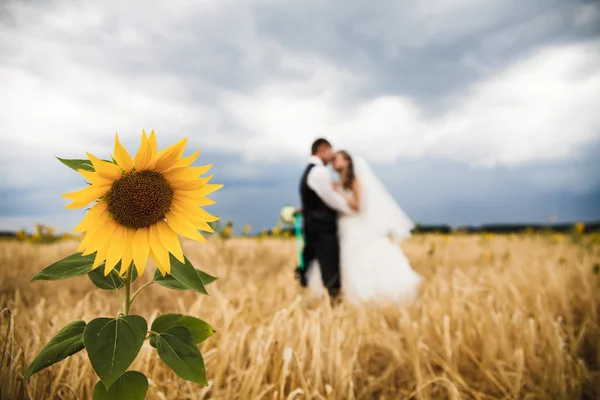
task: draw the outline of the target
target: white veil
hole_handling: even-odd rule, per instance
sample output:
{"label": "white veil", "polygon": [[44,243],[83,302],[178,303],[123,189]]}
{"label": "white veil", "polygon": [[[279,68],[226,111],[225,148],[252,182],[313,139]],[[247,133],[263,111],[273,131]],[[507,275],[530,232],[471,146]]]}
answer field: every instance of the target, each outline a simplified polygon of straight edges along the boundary
{"label": "white veil", "polygon": [[352,156],[355,174],[360,186],[360,216],[364,228],[368,233],[383,236],[391,235],[397,241],[402,241],[408,239],[411,235],[411,231],[415,225],[402,209],[399,206],[382,183],[373,172],[366,160],[359,156]]}

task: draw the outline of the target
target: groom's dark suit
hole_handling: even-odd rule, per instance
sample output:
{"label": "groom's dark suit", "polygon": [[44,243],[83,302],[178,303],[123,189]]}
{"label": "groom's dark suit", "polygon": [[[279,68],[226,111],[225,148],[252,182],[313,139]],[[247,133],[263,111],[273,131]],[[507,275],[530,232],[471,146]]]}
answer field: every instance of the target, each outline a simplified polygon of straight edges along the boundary
{"label": "groom's dark suit", "polygon": [[[340,290],[340,262],[337,219],[337,211],[325,202],[316,191],[321,192],[321,196],[326,196],[327,201],[343,211],[352,212],[342,196],[334,192],[330,182],[329,173],[318,159],[311,157],[311,162],[305,170],[300,183],[300,192],[302,204],[303,227],[305,240],[303,255],[304,270],[297,270],[302,286],[308,286],[307,274],[312,262],[316,259],[319,263],[323,282],[332,297],[336,297]],[[309,176],[313,172],[312,186]],[[314,172],[314,168],[322,169]],[[313,187],[318,187],[317,191]]]}

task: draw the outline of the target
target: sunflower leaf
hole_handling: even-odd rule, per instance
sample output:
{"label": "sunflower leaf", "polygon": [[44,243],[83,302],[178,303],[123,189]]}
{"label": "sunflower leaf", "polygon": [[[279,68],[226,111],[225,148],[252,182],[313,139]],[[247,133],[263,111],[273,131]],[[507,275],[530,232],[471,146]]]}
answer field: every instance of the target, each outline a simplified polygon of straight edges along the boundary
{"label": "sunflower leaf", "polygon": [[[171,270],[170,275],[180,283],[190,289],[203,294],[208,294],[205,287],[204,278],[209,283],[217,279],[199,270],[195,269],[187,257],[184,256],[185,263],[182,263],[172,255],[170,255]],[[160,284],[160,280],[156,282]]]}
{"label": "sunflower leaf", "polygon": [[26,381],[34,374],[52,365],[57,363],[78,352],[84,349],[83,336],[84,329],[86,325],[85,321],[79,320],[71,323],[62,328],[42,349],[26,370],[24,378]]}
{"label": "sunflower leaf", "polygon": [[64,159],[57,157],[56,157],[58,160],[68,167],[76,171],[80,169],[82,169],[86,171],[95,171],[95,170],[90,160],[86,159]]}
{"label": "sunflower leaf", "polygon": [[[152,324],[150,331],[157,333],[163,333],[172,327],[181,326],[186,327],[191,333],[196,344],[199,344],[214,334],[216,332],[211,325],[202,320],[192,316],[188,316],[180,314],[164,314],[156,318]],[[158,336],[154,335],[150,337],[150,344],[154,347],[156,347],[157,337]]]}
{"label": "sunflower leaf", "polygon": [[93,393],[93,400],[144,400],[149,386],[148,381],[145,375],[136,371],[127,371],[107,390],[100,380],[95,387]]}
{"label": "sunflower leaf", "polygon": [[[176,290],[179,290],[183,291],[191,289],[176,279],[170,274],[163,276],[157,268],[154,275],[154,281],[158,284],[164,287]],[[197,269],[195,269],[198,275],[202,281],[205,286],[217,280],[217,278]]]}
{"label": "sunflower leaf", "polygon": [[136,315],[129,315],[116,318],[98,318],[90,321],[84,330],[83,340],[92,366],[106,388],[110,389],[111,385],[121,377],[136,358],[144,342],[147,331],[147,322],[143,317]]}
{"label": "sunflower leaf", "polygon": [[[94,285],[101,289],[106,290],[115,290],[119,289],[124,286],[123,278],[120,277],[117,271],[120,271],[121,261],[119,261],[109,275],[105,276],[102,268],[98,268],[88,273],[88,276]],[[138,278],[138,273],[136,268],[132,268],[132,283]]]}
{"label": "sunflower leaf", "polygon": [[86,274],[92,271],[92,267],[95,259],[95,254],[91,254],[86,256],[82,256],[81,253],[75,253],[56,262],[45,268],[33,277],[30,282],[41,280],[59,280],[66,279]]}
{"label": "sunflower leaf", "polygon": [[105,276],[101,268],[98,268],[88,273],[88,276],[94,285],[99,288],[103,290],[117,290],[124,286],[124,283],[115,269],[112,270],[109,275]]}
{"label": "sunflower leaf", "polygon": [[159,357],[180,377],[183,379],[207,386],[206,372],[203,358],[195,343],[193,335],[188,328],[181,326],[175,326],[156,336],[156,346]]}

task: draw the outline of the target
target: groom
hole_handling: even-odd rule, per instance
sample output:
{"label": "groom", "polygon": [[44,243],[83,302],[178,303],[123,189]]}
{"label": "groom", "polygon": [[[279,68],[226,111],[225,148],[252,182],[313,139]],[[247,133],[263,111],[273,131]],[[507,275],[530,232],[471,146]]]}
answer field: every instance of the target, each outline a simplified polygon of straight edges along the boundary
{"label": "groom", "polygon": [[343,196],[334,189],[330,173],[326,165],[333,160],[334,155],[331,144],[326,140],[321,138],[316,140],[312,145],[309,163],[302,176],[300,184],[300,191],[302,206],[303,228],[305,237],[303,255],[304,270],[297,269],[296,272],[303,287],[308,287],[307,274],[312,262],[316,259],[320,266],[323,283],[327,289],[332,299],[338,297],[340,290],[340,256],[337,227],[337,217],[338,211],[349,215],[353,213]]}

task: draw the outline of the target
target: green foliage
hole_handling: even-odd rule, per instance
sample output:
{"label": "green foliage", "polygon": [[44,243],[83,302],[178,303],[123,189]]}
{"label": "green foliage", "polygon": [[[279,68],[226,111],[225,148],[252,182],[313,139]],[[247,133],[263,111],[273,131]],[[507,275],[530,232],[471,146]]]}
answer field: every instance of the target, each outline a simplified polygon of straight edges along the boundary
{"label": "green foliage", "polygon": [[207,385],[206,374],[204,363],[202,356],[196,345],[194,337],[190,330],[183,326],[176,326],[168,329],[164,332],[156,335],[156,346],[159,357],[181,378],[190,381],[206,386]]}
{"label": "green foliage", "polygon": [[56,157],[58,160],[68,167],[76,171],[80,169],[87,171],[94,171],[94,169],[93,165],[90,160],[86,159],[64,159],[57,157]]}
{"label": "green foliage", "polygon": [[195,291],[199,293],[207,295],[208,293],[205,288],[204,282],[197,271],[186,256],[184,259],[185,263],[182,263],[172,255],[170,255],[171,269],[170,273],[173,277],[176,280],[187,288]]}
{"label": "green foliage", "polygon": [[127,371],[107,390],[103,383],[100,380],[96,385],[93,392],[93,400],[144,400],[148,389],[148,380],[142,373],[135,371]]}
{"label": "green foliage", "polygon": [[95,258],[95,254],[91,254],[86,256],[82,256],[81,253],[75,253],[52,264],[36,274],[31,280],[31,282],[42,280],[59,280],[66,279],[86,274],[92,271],[92,267]]}
{"label": "green foliage", "polygon": [[48,342],[28,367],[25,373],[24,379],[27,380],[34,374],[84,349],[83,334],[86,323],[83,321],[74,321],[60,330],[55,337]]}
{"label": "green foliage", "polygon": [[[118,272],[120,269],[121,262],[119,261],[113,270],[108,274],[110,275],[105,276],[102,268],[98,268],[88,273],[88,276],[94,285],[99,288],[105,290],[117,290],[123,287],[125,283],[121,277],[120,277]],[[132,272],[132,282],[136,280],[138,276],[137,269],[133,267]]]}
{"label": "green foliage", "polygon": [[[151,327],[151,331],[157,333],[161,334],[174,327],[181,326],[187,328],[193,336],[195,344],[199,344],[214,334],[214,329],[207,323],[195,317],[182,315],[183,314],[165,314],[156,318]],[[150,336],[150,344],[154,347],[156,347],[156,336]]]}
{"label": "green foliage", "polygon": [[124,374],[127,369],[133,362],[141,349],[147,333],[147,322],[143,317],[135,315],[128,315],[115,318],[98,318],[89,322],[83,333],[83,340],[91,363],[94,369],[107,389]]}

